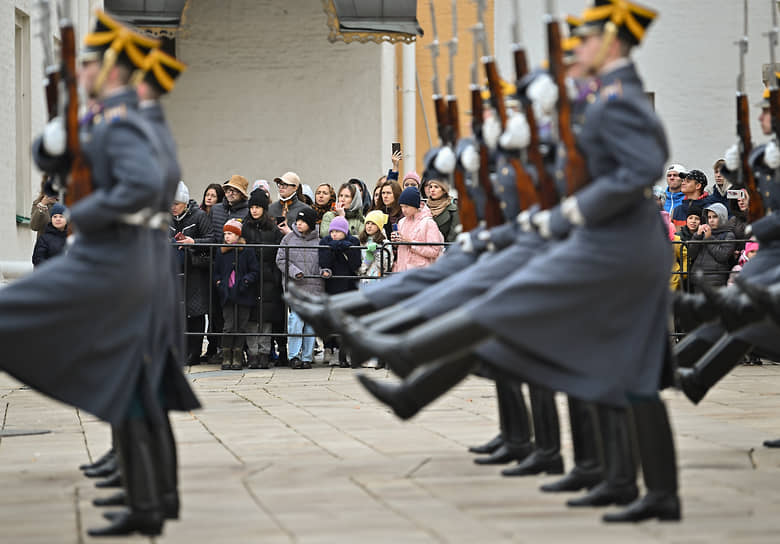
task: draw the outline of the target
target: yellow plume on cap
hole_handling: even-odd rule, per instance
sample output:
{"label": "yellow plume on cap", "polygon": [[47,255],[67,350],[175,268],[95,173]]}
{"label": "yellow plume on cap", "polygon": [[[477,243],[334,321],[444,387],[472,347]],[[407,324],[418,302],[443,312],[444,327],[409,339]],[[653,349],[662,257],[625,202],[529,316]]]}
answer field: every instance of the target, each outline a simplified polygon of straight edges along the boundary
{"label": "yellow plume on cap", "polygon": [[175,79],[179,74],[187,69],[187,65],[175,58],[159,49],[152,49],[142,62],[141,70],[145,73],[151,73],[154,78],[161,88],[168,93],[175,85]]}
{"label": "yellow plume on cap", "polygon": [[[586,23],[597,21],[601,21],[607,19],[618,27],[625,27],[640,43],[644,36],[645,28],[649,22],[656,18],[657,12],[625,0],[607,0],[609,3],[599,5],[586,9],[583,14],[583,18]],[[644,23],[637,20],[637,16],[645,20]]]}
{"label": "yellow plume on cap", "polygon": [[108,45],[108,49],[113,51],[116,56],[124,52],[135,67],[140,68],[146,56],[144,49],[151,49],[160,46],[159,40],[144,35],[124,25],[111,17],[99,8],[96,12],[97,19],[96,30],[86,35],[84,39],[85,46],[94,47],[99,47]]}

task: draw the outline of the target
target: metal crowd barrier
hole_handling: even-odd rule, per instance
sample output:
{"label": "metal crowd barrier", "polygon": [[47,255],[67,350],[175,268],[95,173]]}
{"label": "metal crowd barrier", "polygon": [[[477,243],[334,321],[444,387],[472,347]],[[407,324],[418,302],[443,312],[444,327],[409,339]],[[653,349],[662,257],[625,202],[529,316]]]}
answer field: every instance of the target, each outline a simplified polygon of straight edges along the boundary
{"label": "metal crowd barrier", "polygon": [[[314,246],[291,245],[203,243],[187,244],[172,242],[172,250],[179,250],[206,257],[204,266],[198,264],[197,268],[208,268],[208,309],[209,323],[206,331],[185,331],[185,335],[202,337],[243,336],[249,337],[266,336],[278,338],[297,337],[316,337],[316,334],[290,334],[287,330],[287,315],[289,308],[282,298],[282,311],[280,316],[274,316],[280,318],[284,328],[282,332],[226,332],[210,330],[214,321],[211,316],[214,312],[222,310],[220,301],[215,298],[217,296],[214,275],[214,263],[216,252],[225,247],[231,248],[234,255],[234,263],[237,267],[239,249],[274,249],[274,257],[279,250],[286,252],[286,269],[281,272],[280,297],[287,289],[287,285],[291,280],[289,276],[289,251],[293,249],[306,249],[312,251],[333,251],[329,246]],[[186,254],[183,257],[183,266],[179,274],[182,290],[182,302],[186,315],[188,283],[192,280],[193,259]],[[393,273],[389,272],[380,277],[368,276],[332,276],[325,278],[319,275],[305,275],[304,278],[318,278],[326,282],[332,279],[349,279],[375,281]],[[262,285],[266,253],[262,251],[257,255],[259,272],[255,285]],[[387,242],[386,247],[405,245],[431,246],[448,246],[448,243]],[[264,323],[272,319],[265,319],[262,298],[257,297],[257,323]],[[389,261],[386,252],[377,249],[382,270]],[[352,246],[349,248],[363,250],[367,246]],[[235,308],[234,320],[237,321],[238,308]],[[273,268],[278,268],[274,258]]]}

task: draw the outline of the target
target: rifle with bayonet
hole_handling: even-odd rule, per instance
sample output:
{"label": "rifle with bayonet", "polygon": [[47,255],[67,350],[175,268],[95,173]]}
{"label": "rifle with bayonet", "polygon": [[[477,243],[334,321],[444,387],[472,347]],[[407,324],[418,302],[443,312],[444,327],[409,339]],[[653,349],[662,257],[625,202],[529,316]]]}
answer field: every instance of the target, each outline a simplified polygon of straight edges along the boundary
{"label": "rifle with bayonet", "polygon": [[66,153],[70,167],[69,175],[65,197],[65,205],[69,207],[88,195],[92,192],[92,183],[91,172],[85,157],[82,152],[79,137],[79,105],[78,82],[76,68],[76,44],[74,27],[70,17],[70,0],[64,0],[64,13],[60,13],[59,22],[61,45],[61,62],[60,77],[64,90],[64,107],[66,134]]}
{"label": "rifle with bayonet", "polygon": [[[752,151],[752,141],[750,127],[748,97],[745,91],[744,80],[745,56],[748,51],[748,19],[747,0],[743,1],[744,20],[743,37],[735,43],[739,48],[739,57],[740,71],[737,77],[736,107],[737,119],[736,127],[740,157],[740,164],[737,177],[737,184],[743,186],[749,195],[748,220],[752,222],[758,219],[764,215],[763,202],[752,170],[749,163],[749,157]],[[772,48],[770,35],[770,53],[774,54]],[[769,79],[777,79],[773,77]]]}
{"label": "rifle with bayonet", "polygon": [[[492,104],[498,116],[502,131],[506,129],[508,116],[507,115],[503,92],[495,61],[490,52],[487,41],[484,23],[484,0],[476,0],[478,9],[478,20],[481,27],[481,40],[483,51],[482,62],[488,81]],[[508,155],[507,160],[515,170],[515,180],[517,193],[521,207],[526,209],[539,203],[537,191],[532,178],[520,161],[515,157]]]}
{"label": "rifle with bayonet", "polygon": [[[452,38],[447,44],[449,56],[449,73],[447,77],[447,108],[449,127],[447,134],[449,140],[444,142],[455,152],[460,135],[459,116],[458,106],[454,88],[454,58],[457,53],[457,25],[456,4],[457,0],[452,1]],[[476,206],[467,189],[463,169],[455,168],[453,175],[453,183],[458,195],[457,203],[460,223],[463,232],[476,228],[479,222]]]}
{"label": "rifle with bayonet", "polygon": [[[539,196],[540,205],[542,209],[549,209],[558,203],[559,197],[555,184],[544,165],[544,161],[541,151],[537,125],[532,102],[522,96],[523,107],[530,133],[530,142],[526,151],[528,160],[537,172],[537,189]],[[518,0],[512,0],[514,21],[512,27],[513,42],[512,47],[513,57],[516,76],[517,87],[519,90],[521,81],[530,72],[525,50],[520,40],[520,17]]]}
{"label": "rifle with bayonet", "polygon": [[433,42],[427,46],[431,52],[433,73],[432,78],[433,100],[439,138],[443,142],[449,139],[448,131],[450,126],[447,106],[444,99],[439,90],[438,70],[437,65],[439,53],[439,44],[433,2],[429,2],[433,34]]}
{"label": "rifle with bayonet", "polygon": [[572,108],[567,89],[560,28],[559,23],[553,15],[552,0],[547,0],[547,12],[545,16],[547,30],[548,50],[548,57],[550,68],[550,74],[558,90],[557,113],[558,120],[557,124],[559,145],[563,147],[559,151],[559,155],[563,160],[563,173],[567,186],[567,195],[571,196],[588,183],[589,177],[585,160],[577,147],[572,125]]}
{"label": "rifle with bayonet", "polygon": [[55,62],[52,49],[50,21],[51,17],[49,0],[38,0],[36,4],[39,17],[39,37],[42,43],[44,79],[44,93],[46,101],[47,111],[47,121],[51,121],[58,114],[59,82],[59,68]]}
{"label": "rifle with bayonet", "polygon": [[473,33],[473,62],[471,66],[471,82],[470,86],[472,117],[472,132],[479,146],[480,167],[478,173],[479,184],[485,195],[485,207],[484,214],[486,225],[490,228],[503,224],[505,220],[500,201],[496,196],[489,175],[489,151],[482,134],[483,110],[482,88],[479,84],[478,69],[480,57],[478,51],[481,30],[482,26],[478,24],[470,29]]}

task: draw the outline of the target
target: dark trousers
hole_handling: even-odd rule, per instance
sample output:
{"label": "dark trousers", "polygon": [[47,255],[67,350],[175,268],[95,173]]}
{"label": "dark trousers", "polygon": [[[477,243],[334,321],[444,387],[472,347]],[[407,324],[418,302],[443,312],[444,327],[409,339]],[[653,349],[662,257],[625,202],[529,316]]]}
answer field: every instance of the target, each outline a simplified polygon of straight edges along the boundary
{"label": "dark trousers", "polygon": [[[251,332],[248,327],[250,312],[250,307],[229,303],[222,307],[222,314],[224,322],[223,329],[223,333],[234,333],[238,332],[243,333]],[[230,349],[237,348],[242,348],[245,342],[244,337],[235,335],[225,335],[222,340],[222,347]]]}

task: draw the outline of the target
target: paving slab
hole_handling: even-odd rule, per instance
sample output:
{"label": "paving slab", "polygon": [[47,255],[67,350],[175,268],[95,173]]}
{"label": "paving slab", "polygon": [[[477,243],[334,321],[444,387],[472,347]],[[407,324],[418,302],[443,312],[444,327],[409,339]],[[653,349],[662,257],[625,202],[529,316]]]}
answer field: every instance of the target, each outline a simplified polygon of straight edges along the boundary
{"label": "paving slab", "polygon": [[[554,477],[501,478],[500,467],[477,467],[465,447],[488,440],[496,433],[497,413],[493,383],[473,376],[408,423],[399,421],[360,387],[352,370],[317,365],[311,370],[272,369],[222,372],[216,364],[187,368],[188,375],[205,408],[196,412],[171,414],[180,458],[181,519],[166,525],[164,535],[153,539],[135,536],[125,541],[171,543],[371,543],[511,542],[646,543],[777,542],[780,529],[780,451],[761,447],[762,440],[780,436],[780,366],[738,367],[696,407],[677,391],[664,392],[677,438],[684,517],[682,523],[648,523],[609,527],[599,521],[604,510],[568,510],[563,503],[571,495],[541,494],[537,488]],[[0,373],[0,430],[47,430],[48,434],[0,436],[0,543],[91,543],[85,528],[104,524],[101,511],[91,505],[92,499],[112,492],[98,489],[76,469],[79,464],[97,459],[110,445],[109,427],[92,416],[48,399]],[[571,442],[564,395],[557,396],[565,461],[571,466]],[[363,370],[378,379],[394,380],[386,370]]]}

